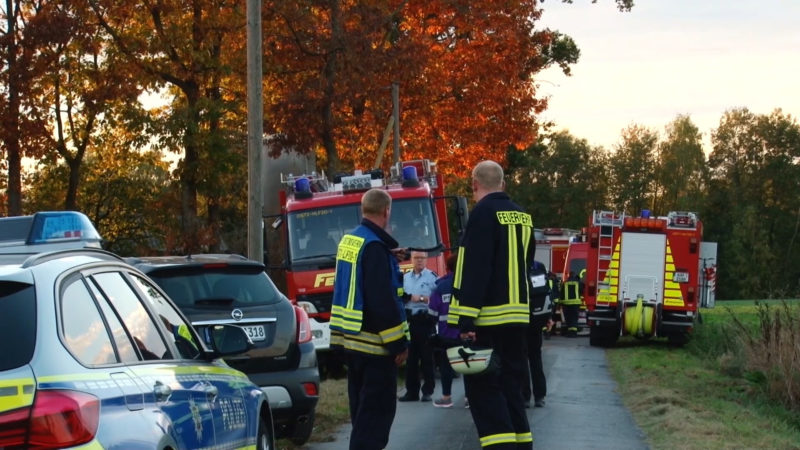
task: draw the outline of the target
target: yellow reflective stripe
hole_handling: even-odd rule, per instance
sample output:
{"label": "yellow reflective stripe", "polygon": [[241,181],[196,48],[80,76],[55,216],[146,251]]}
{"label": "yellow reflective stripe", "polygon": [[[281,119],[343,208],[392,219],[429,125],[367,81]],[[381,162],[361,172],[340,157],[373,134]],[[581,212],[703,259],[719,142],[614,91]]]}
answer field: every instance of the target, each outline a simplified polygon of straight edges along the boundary
{"label": "yellow reflective stripe", "polygon": [[342,239],[337,249],[337,264],[339,260],[347,262],[351,265],[350,274],[349,287],[346,307],[349,309],[354,309],[355,301],[357,262],[361,247],[363,246],[365,240],[364,238],[348,234],[345,234]]}
{"label": "yellow reflective stripe", "polygon": [[394,327],[379,332],[380,339],[384,344],[396,341],[404,337],[404,327],[402,323]]}
{"label": "yellow reflective stripe", "polygon": [[518,274],[517,268],[518,248],[518,244],[516,228],[512,226],[507,226],[508,244],[508,260],[507,265],[509,289],[508,294],[510,303],[519,303]]}
{"label": "yellow reflective stripe", "polygon": [[363,317],[363,312],[358,310],[348,309],[339,305],[333,305],[330,326],[339,328],[350,331],[356,332],[360,331]]}
{"label": "yellow reflective stripe", "polygon": [[354,339],[359,335],[344,335],[344,348],[350,350],[358,351],[359,352],[377,355],[388,355],[389,353],[387,349],[381,345],[377,345],[370,343]]}
{"label": "yellow reflective stripe", "polygon": [[333,330],[331,330],[330,345],[333,346],[337,345],[342,346],[344,345],[344,336],[341,332]]}
{"label": "yellow reflective stripe", "polygon": [[489,326],[518,323],[529,323],[530,319],[529,314],[529,309],[528,305],[520,304],[505,304],[507,305],[487,306],[481,308],[480,312],[475,321],[475,326]]}
{"label": "yellow reflective stripe", "polygon": [[516,436],[516,442],[519,443],[524,443],[531,442],[533,441],[533,437],[531,432],[526,432],[528,433],[518,433]]}
{"label": "yellow reflective stripe", "polygon": [[[523,248],[525,252],[523,256],[524,258],[524,267],[529,267],[532,262],[527,260],[528,254],[528,250],[530,243],[531,233],[533,229],[532,227],[523,227]],[[530,298],[530,283],[525,282],[525,287],[526,291],[525,296],[526,300]]]}
{"label": "yellow reflective stripe", "polygon": [[[458,314],[465,316],[472,317],[474,318],[479,316],[481,309],[471,307],[462,305],[458,308]],[[451,307],[452,309],[452,304]]]}
{"label": "yellow reflective stripe", "polygon": [[27,406],[32,405],[35,389],[35,383],[33,378],[21,378],[17,379],[0,380],[0,412],[3,412]]}
{"label": "yellow reflective stripe", "polygon": [[497,434],[489,435],[480,437],[480,443],[482,447],[484,447],[498,444],[511,443],[516,443],[517,441],[515,433],[499,433]]}
{"label": "yellow reflective stripe", "polygon": [[462,274],[465,248],[461,246],[458,249],[456,265],[456,271],[454,276],[453,289],[460,289],[461,283]]}

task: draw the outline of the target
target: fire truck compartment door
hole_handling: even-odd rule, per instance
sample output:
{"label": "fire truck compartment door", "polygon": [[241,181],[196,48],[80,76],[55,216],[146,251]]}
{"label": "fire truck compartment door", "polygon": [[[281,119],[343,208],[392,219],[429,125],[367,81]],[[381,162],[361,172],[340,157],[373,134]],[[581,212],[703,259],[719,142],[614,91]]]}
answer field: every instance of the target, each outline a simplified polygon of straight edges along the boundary
{"label": "fire truck compartment door", "polygon": [[663,302],[662,293],[663,293],[666,244],[666,235],[654,233],[641,233],[623,232],[620,259],[620,275],[619,279],[622,284],[618,301],[634,301],[640,293],[644,297],[644,301],[655,301],[659,303]]}
{"label": "fire truck compartment door", "polygon": [[714,308],[715,304],[716,279],[717,259],[717,242],[701,242],[699,265],[699,277],[698,277],[701,306],[705,308]]}

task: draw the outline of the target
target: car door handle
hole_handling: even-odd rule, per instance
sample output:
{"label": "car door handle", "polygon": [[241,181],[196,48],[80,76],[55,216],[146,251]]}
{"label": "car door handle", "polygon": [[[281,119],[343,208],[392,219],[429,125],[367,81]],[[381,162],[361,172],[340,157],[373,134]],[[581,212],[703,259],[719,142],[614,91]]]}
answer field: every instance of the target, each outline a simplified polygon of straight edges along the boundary
{"label": "car door handle", "polygon": [[165,401],[169,398],[172,392],[172,388],[168,386],[159,381],[156,381],[153,389],[156,400],[160,402]]}
{"label": "car door handle", "polygon": [[213,403],[218,395],[219,393],[218,388],[212,384],[208,383],[207,383],[204,389],[205,392],[208,400]]}

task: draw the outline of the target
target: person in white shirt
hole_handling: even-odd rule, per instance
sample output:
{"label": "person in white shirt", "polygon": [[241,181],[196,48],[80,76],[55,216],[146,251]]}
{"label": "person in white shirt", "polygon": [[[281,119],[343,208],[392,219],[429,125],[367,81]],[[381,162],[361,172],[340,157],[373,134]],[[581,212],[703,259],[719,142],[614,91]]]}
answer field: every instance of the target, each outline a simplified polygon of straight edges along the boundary
{"label": "person in white shirt", "polygon": [[[398,401],[432,401],[432,396],[435,386],[433,352],[428,339],[434,332],[435,323],[428,309],[428,303],[437,278],[436,273],[426,267],[427,252],[411,251],[411,257],[413,269],[405,273],[403,285],[405,306],[411,341],[409,347],[408,359],[406,363],[406,392]],[[420,369],[423,382],[420,386]]]}

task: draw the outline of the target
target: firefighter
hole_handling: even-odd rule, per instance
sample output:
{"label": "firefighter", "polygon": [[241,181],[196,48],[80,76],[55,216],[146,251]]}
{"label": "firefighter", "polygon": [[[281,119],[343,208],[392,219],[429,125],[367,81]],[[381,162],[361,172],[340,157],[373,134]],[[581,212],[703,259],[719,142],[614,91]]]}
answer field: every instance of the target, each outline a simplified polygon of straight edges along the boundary
{"label": "firefighter", "polygon": [[332,314],[330,323],[332,347],[343,347],[347,365],[349,406],[352,426],[349,449],[370,450],[386,448],[396,409],[397,368],[407,359],[407,327],[402,302],[402,278],[397,259],[392,251],[399,245],[385,230],[390,218],[391,198],[385,190],[375,188],[363,194],[361,205],[363,219],[360,225],[342,238],[338,246],[334,287]]}
{"label": "firefighter", "polygon": [[534,261],[531,267],[530,276],[532,287],[530,298],[530,310],[531,318],[527,333],[527,358],[530,371],[526,371],[526,378],[522,388],[522,392],[526,408],[530,406],[530,402],[532,395],[536,408],[545,406],[546,386],[546,379],[543,368],[542,357],[542,351],[543,335],[547,330],[552,308],[550,297],[551,293],[551,280],[548,279],[546,266],[538,261]]}
{"label": "firefighter", "polygon": [[479,374],[465,375],[466,394],[469,399],[470,410],[479,436],[481,446],[493,450],[532,449],[532,436],[521,391],[527,369],[524,345],[530,314],[528,303],[531,287],[528,271],[529,264],[533,261],[535,248],[531,216],[524,212],[504,191],[503,169],[495,161],[481,161],[472,171],[473,197],[476,203],[470,215],[459,249],[448,320],[448,324],[458,324],[461,338],[473,340],[474,344],[493,348],[493,358],[499,358],[499,368]]}
{"label": "firefighter", "polygon": [[582,288],[580,280],[574,271],[570,271],[568,279],[563,284],[561,291],[562,296],[561,305],[566,325],[566,337],[576,337],[579,331],[578,322],[579,312],[582,301],[581,296]]}

